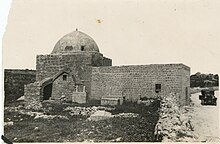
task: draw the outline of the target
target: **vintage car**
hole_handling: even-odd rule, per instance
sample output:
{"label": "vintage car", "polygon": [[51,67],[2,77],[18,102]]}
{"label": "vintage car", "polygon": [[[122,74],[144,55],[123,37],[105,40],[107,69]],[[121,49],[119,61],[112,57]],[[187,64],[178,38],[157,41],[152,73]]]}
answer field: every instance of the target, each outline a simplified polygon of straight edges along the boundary
{"label": "vintage car", "polygon": [[201,93],[203,95],[199,95],[199,99],[201,100],[201,104],[204,105],[217,105],[217,99],[214,94],[214,90],[205,90],[207,89],[201,91]]}

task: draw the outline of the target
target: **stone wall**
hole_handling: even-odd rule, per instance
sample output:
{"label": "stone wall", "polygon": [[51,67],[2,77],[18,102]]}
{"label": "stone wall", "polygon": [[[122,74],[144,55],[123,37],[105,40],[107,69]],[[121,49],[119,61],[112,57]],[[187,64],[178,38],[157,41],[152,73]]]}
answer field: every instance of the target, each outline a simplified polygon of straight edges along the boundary
{"label": "stone wall", "polygon": [[[54,80],[52,86],[53,84],[52,89],[52,94],[51,99],[55,99],[54,100],[58,99],[63,96],[65,96],[66,100],[68,101],[72,101],[72,93],[76,91],[75,84],[74,80],[73,79],[72,75],[64,73],[59,76],[59,77]],[[66,80],[63,80],[63,75],[66,75]]]}
{"label": "stone wall", "polygon": [[31,83],[24,86],[24,92],[25,102],[26,100],[25,105],[26,109],[30,109],[37,110],[41,109],[42,105],[41,104],[41,86],[39,82],[33,82],[35,83]]}
{"label": "stone wall", "polygon": [[27,84],[34,82],[36,79],[36,72],[35,70],[31,70],[25,69],[27,70],[17,69],[5,69],[4,72],[4,82],[5,100],[6,102],[15,100],[21,96],[25,95],[24,94],[24,85]]}
{"label": "stone wall", "polygon": [[112,60],[108,58],[104,57],[103,58],[103,62],[102,66],[112,66]]}
{"label": "stone wall", "polygon": [[37,55],[37,62],[36,67],[37,77],[37,81],[39,81],[45,78],[50,77],[54,75],[60,71],[67,68],[67,69],[70,68],[79,74],[80,78],[85,78],[82,76],[86,76],[84,74],[86,70],[85,68],[88,66],[111,66],[112,62],[111,59],[105,58],[101,53],[91,52],[93,53],[83,52],[79,52],[74,54],[58,55]]}
{"label": "stone wall", "polygon": [[183,97],[180,97],[180,101],[179,101],[181,105],[184,105],[184,103],[188,105],[190,100],[190,68],[188,67],[183,67],[182,72],[182,94],[181,96]]}
{"label": "stone wall", "polygon": [[191,142],[195,140],[195,138],[192,132],[193,128],[191,124],[191,115],[188,114],[189,109],[190,108],[186,106],[182,107],[178,107],[179,99],[178,101],[179,94],[170,93],[170,94],[161,97],[160,108],[159,115],[159,119],[156,126],[155,127],[155,133],[156,139],[157,141],[168,142]]}
{"label": "stone wall", "polygon": [[116,98],[114,97],[115,98],[109,97],[107,98],[102,98],[101,101],[101,105],[107,105],[111,106],[122,105],[123,103],[123,98],[121,97]]}
{"label": "stone wall", "polygon": [[[181,93],[181,97],[185,100],[185,96],[183,90],[187,86],[189,86],[188,82],[190,68],[182,64],[155,64],[151,65],[138,65],[124,66],[102,67],[92,67],[92,79],[91,84],[92,88],[91,90],[92,94],[91,95],[91,99],[99,100],[103,97],[109,97],[117,95],[123,97],[128,101],[136,101],[142,97],[153,98],[160,97],[161,95],[165,95],[171,92],[177,93]],[[156,84],[161,84],[161,91],[157,93],[155,92]],[[185,101],[180,103],[182,105],[186,104]]]}
{"label": "stone wall", "polygon": [[41,88],[40,84],[37,82],[33,82],[35,83],[29,83],[31,84],[24,85],[24,95],[25,93],[24,97],[25,96],[27,100],[32,97],[36,97],[35,98],[40,100]]}
{"label": "stone wall", "polygon": [[37,74],[37,81],[40,81],[48,77],[52,77],[53,76],[59,72],[64,69],[68,69],[70,68],[78,74],[79,74],[80,79],[81,77],[82,79],[86,70],[85,68],[87,65],[91,65],[91,54],[87,53],[82,54],[78,53],[77,54],[67,55],[38,55],[37,58],[36,70]]}
{"label": "stone wall", "polygon": [[40,81],[46,78],[51,77],[58,73],[59,72],[64,69],[69,69],[74,72],[74,73],[80,80],[84,81],[84,84],[86,88],[87,97],[91,96],[91,80],[92,66],[111,66],[112,62],[111,59],[105,58],[101,53],[93,52],[77,52],[77,53],[58,55],[38,55],[37,58],[36,73],[37,71],[37,81]]}

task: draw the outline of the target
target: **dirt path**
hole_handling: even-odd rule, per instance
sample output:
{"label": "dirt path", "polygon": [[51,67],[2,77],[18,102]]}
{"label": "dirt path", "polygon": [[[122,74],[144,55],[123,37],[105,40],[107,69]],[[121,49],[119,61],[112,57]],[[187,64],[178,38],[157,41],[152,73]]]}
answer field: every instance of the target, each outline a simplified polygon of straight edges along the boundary
{"label": "dirt path", "polygon": [[193,103],[194,103],[192,115],[192,124],[194,128],[194,133],[197,137],[198,135],[198,141],[215,142],[220,142],[220,128],[219,123],[220,125],[219,116],[220,104],[219,97],[219,91],[217,91],[216,90],[215,95],[218,99],[217,106],[202,106],[200,103],[199,97],[200,93],[192,94],[191,98]]}

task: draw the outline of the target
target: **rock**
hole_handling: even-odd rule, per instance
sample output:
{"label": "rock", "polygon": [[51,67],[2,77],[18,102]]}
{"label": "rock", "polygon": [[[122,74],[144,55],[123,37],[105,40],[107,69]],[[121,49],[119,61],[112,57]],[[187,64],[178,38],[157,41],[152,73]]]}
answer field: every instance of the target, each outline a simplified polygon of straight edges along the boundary
{"label": "rock", "polygon": [[177,133],[173,132],[168,135],[170,137],[168,138],[175,139],[176,138],[176,134]]}
{"label": "rock", "polygon": [[160,118],[164,119],[168,117],[167,114],[165,114]]}
{"label": "rock", "polygon": [[16,136],[13,140],[13,141],[17,140],[17,138]]}
{"label": "rock", "polygon": [[4,126],[13,126],[14,122],[13,124],[13,121],[9,121],[11,122],[4,122]]}
{"label": "rock", "polygon": [[178,125],[177,125],[172,128],[174,131],[178,131],[182,129],[182,127]]}
{"label": "rock", "polygon": [[25,100],[25,96],[22,96],[15,101],[24,101]]}
{"label": "rock", "polygon": [[39,127],[35,127],[34,130],[39,130]]}
{"label": "rock", "polygon": [[69,120],[68,117],[59,115],[45,115],[41,113],[40,113],[36,115],[34,119],[36,120],[37,119],[41,119],[39,118],[46,119],[52,119],[57,118]]}
{"label": "rock", "polygon": [[165,136],[165,138],[164,136],[162,142],[172,142],[172,141],[169,137]]}
{"label": "rock", "polygon": [[116,137],[115,141],[118,142],[123,138],[121,137],[117,138]]}
{"label": "rock", "polygon": [[180,125],[181,123],[177,117],[173,117],[171,120],[172,124],[175,125]]}
{"label": "rock", "polygon": [[122,139],[122,137],[118,137],[118,138],[111,140],[111,142],[120,142]]}
{"label": "rock", "polygon": [[90,120],[95,121],[103,120],[113,117],[113,116],[110,112],[102,111],[104,110],[99,110],[97,111],[89,117]]}
{"label": "rock", "polygon": [[192,132],[188,131],[186,131],[186,136],[189,137],[193,138],[194,136]]}
{"label": "rock", "polygon": [[169,131],[165,130],[164,129],[163,134],[164,136],[168,136],[169,135]]}

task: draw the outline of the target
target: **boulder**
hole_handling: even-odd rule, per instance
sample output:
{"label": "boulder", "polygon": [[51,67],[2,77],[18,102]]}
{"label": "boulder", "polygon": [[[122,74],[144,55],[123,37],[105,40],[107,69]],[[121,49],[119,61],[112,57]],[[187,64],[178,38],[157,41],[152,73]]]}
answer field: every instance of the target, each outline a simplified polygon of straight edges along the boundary
{"label": "boulder", "polygon": [[103,110],[99,110],[97,111],[91,115],[88,119],[88,120],[95,121],[103,120],[108,119],[113,117],[113,115],[109,112],[107,112]]}

